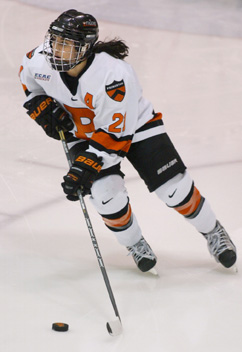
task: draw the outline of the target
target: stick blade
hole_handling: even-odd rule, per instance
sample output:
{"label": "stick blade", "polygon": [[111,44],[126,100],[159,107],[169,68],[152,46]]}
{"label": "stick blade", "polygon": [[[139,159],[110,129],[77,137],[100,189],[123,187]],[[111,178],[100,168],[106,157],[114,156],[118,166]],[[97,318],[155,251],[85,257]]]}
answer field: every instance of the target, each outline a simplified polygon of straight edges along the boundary
{"label": "stick blade", "polygon": [[122,334],[123,329],[122,326],[121,322],[118,318],[117,320],[109,322],[107,322],[106,326],[108,331],[111,336],[117,336],[121,334]]}

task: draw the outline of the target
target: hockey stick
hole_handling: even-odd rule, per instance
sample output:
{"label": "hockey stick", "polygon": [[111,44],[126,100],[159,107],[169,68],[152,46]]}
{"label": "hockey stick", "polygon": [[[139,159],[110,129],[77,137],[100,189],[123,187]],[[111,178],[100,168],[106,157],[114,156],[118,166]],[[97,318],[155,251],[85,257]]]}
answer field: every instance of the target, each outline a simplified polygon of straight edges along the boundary
{"label": "hockey stick", "polygon": [[[114,311],[117,318],[116,320],[111,322],[107,322],[106,325],[108,331],[111,336],[116,336],[122,333],[122,327],[121,320],[115,300],[111,287],[102,257],[97,241],[88,213],[80,188],[79,190],[78,188],[77,193],[86,222],[92,242],[96,255],[104,280],[107,289]],[[63,130],[58,130],[59,135],[68,161],[69,167],[72,167],[72,163],[69,150],[66,141],[65,136]]]}

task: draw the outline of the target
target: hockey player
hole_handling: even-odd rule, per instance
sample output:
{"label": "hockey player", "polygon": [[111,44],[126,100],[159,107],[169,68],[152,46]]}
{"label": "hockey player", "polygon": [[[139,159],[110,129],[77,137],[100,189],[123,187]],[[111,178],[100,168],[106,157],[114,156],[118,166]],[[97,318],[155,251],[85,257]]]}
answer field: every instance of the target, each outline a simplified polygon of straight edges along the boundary
{"label": "hockey player", "polygon": [[143,236],[137,220],[132,210],[120,166],[122,160],[125,156],[138,172],[150,191],[155,193],[167,206],[176,210],[203,235],[207,242],[209,251],[224,267],[229,268],[236,262],[236,249],[229,236],[216,217],[207,200],[200,194],[175,148],[165,131],[161,113],[154,112],[151,103],[142,97],[142,92],[133,68],[123,60],[128,54],[128,48],[124,42],[116,39],[106,42],[98,42],[98,23],[93,16],[72,9],[63,13],[51,23],[43,44],[31,51],[24,57],[20,72],[21,81],[27,97],[24,105],[30,117],[40,125],[49,137],[59,139],[57,126],[65,132],[73,163],[62,184],[63,189],[68,199],[74,201],[78,199],[76,192],[79,188],[83,196],[90,194],[91,201],[107,227],[116,237],[121,244],[126,246],[140,270],[146,272],[156,265],[157,258]]}

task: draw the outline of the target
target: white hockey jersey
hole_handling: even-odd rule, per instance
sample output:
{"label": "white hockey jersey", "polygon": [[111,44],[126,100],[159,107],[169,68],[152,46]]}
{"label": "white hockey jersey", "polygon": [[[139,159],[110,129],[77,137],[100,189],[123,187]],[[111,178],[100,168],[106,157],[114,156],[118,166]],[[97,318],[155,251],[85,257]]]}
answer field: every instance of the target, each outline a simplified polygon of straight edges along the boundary
{"label": "white hockey jersey", "polygon": [[[129,150],[131,144],[165,131],[161,118],[161,114],[154,114],[152,104],[142,97],[142,91],[134,71],[130,65],[122,60],[116,59],[105,53],[96,54],[90,66],[84,71],[79,79],[77,88],[74,96],[64,81],[61,73],[50,68],[42,54],[43,46],[41,45],[24,56],[20,71],[20,77],[22,84],[27,96],[27,101],[38,95],[44,94],[53,98],[69,113],[75,125],[74,129],[71,131],[76,138],[89,141],[89,146],[88,150],[103,158],[104,163],[103,168],[107,168],[119,163]],[[150,121],[154,121],[161,122],[153,126],[151,123],[149,128],[141,128]]]}

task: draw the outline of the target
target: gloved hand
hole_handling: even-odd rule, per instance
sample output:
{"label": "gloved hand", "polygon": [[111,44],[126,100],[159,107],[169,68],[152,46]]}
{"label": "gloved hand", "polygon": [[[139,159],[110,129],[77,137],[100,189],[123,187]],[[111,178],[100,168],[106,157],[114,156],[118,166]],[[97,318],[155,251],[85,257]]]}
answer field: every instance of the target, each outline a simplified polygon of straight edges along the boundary
{"label": "gloved hand", "polygon": [[63,177],[64,181],[61,185],[62,185],[65,194],[67,194],[67,200],[75,201],[79,199],[76,193],[79,188],[83,197],[87,194],[90,194],[90,190],[94,181],[101,170],[103,164],[101,157],[97,157],[94,153],[88,152],[80,152],[77,156],[74,162],[67,175]]}
{"label": "gloved hand", "polygon": [[66,111],[61,108],[51,97],[45,95],[41,95],[35,97],[29,101],[24,104],[24,106],[27,110],[28,115],[38,123],[44,130],[46,134],[50,137],[55,139],[60,140],[60,136],[56,129],[57,126],[65,132],[73,129],[74,125],[72,121]]}

